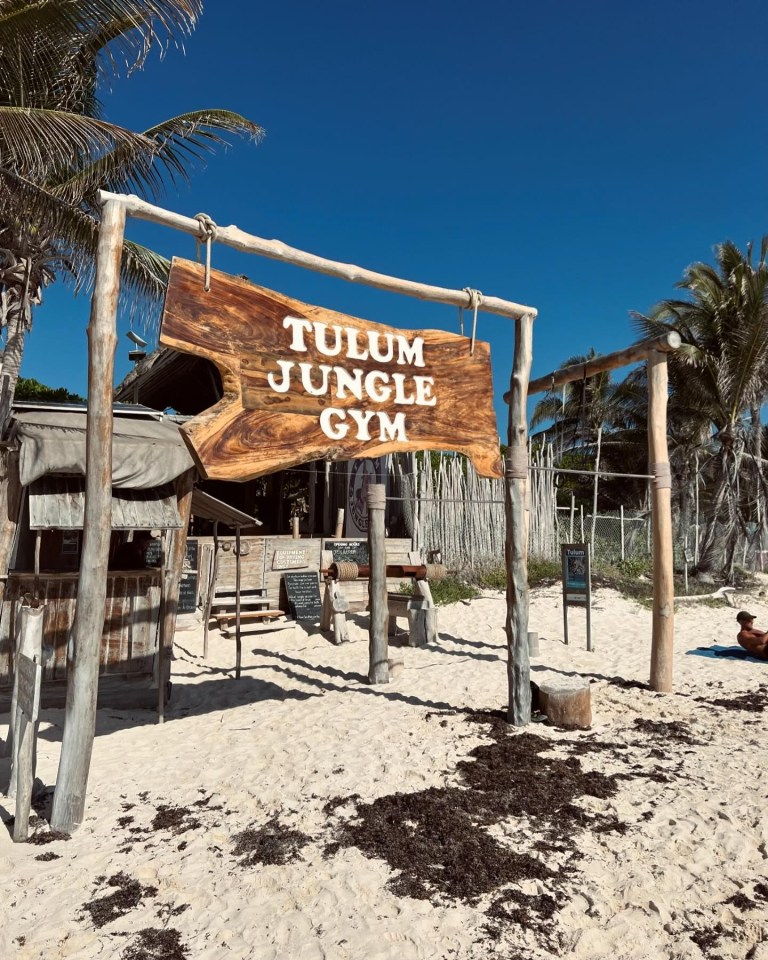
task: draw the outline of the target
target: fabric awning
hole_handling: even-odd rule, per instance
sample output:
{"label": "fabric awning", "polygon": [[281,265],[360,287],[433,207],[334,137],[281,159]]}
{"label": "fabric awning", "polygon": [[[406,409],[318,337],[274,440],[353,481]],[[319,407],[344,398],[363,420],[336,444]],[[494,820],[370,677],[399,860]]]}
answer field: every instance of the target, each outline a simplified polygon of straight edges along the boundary
{"label": "fabric awning", "polygon": [[[168,421],[115,417],[113,423],[113,456],[112,479],[113,488],[130,488],[134,490],[148,490],[170,482],[195,466],[176,425]],[[19,469],[21,485],[26,486],[48,474],[85,475],[85,412],[24,411],[15,414],[14,436],[20,441]]]}
{"label": "fabric awning", "polygon": [[[29,491],[30,530],[78,530],[84,527],[85,478],[73,476],[46,476],[32,482]],[[175,491],[172,483],[160,487],[144,490],[112,488],[112,520],[111,525],[113,530],[163,529],[181,529],[182,523],[178,512]]]}
{"label": "fabric awning", "polygon": [[192,494],[191,512],[193,516],[235,527],[247,527],[262,526],[261,521],[221,501],[196,487]]}

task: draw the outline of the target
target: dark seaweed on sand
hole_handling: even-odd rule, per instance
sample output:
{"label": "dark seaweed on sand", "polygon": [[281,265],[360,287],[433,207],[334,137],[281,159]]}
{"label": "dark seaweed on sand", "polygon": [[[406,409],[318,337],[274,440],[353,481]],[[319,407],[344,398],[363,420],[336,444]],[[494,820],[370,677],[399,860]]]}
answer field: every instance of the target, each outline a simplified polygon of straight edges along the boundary
{"label": "dark seaweed on sand", "polygon": [[59,841],[69,841],[71,837],[67,834],[59,831],[49,830],[32,834],[25,842],[35,845],[43,845]]}
{"label": "dark seaweed on sand", "polygon": [[188,953],[188,949],[181,941],[181,936],[178,930],[171,928],[145,928],[137,933],[137,939],[129,944],[121,956],[123,960],[186,960]]}
{"label": "dark seaweed on sand", "polygon": [[[358,805],[356,819],[338,829],[338,845],[358,847],[366,856],[383,858],[398,875],[389,883],[396,894],[422,899],[443,895],[468,902],[511,883],[533,879],[547,880],[548,888],[553,890],[568,871],[561,868],[556,875],[538,856],[516,849],[513,841],[500,842],[489,834],[487,827],[509,819],[525,817],[534,820],[538,836],[560,840],[605,821],[605,829],[623,828],[617,821],[589,815],[573,802],[583,796],[607,798],[616,794],[618,777],[584,771],[577,757],[562,759],[541,756],[552,748],[552,742],[532,733],[511,734],[502,714],[476,712],[466,719],[486,725],[493,742],[476,747],[468,759],[456,765],[463,785],[381,797],[371,803]],[[509,920],[550,913],[554,909],[552,897],[527,899],[514,895],[515,908],[508,908],[502,899],[495,910]]]}
{"label": "dark seaweed on sand", "polygon": [[200,826],[200,821],[189,808],[162,804],[157,807],[156,813],[151,824],[152,830],[170,830],[173,835],[177,835]]}
{"label": "dark seaweed on sand", "polygon": [[91,915],[92,921],[96,927],[101,927],[114,920],[123,916],[139,905],[143,897],[151,897],[157,895],[157,888],[152,886],[144,886],[124,873],[120,872],[107,879],[107,885],[116,888],[113,893],[94,899],[83,905],[83,909]]}
{"label": "dark seaweed on sand", "polygon": [[294,830],[280,823],[276,816],[260,827],[251,827],[234,836],[235,845],[233,854],[244,858],[239,865],[248,867],[258,865],[283,865],[298,860],[300,849],[309,842],[311,838],[298,830]]}
{"label": "dark seaweed on sand", "polygon": [[696,698],[697,702],[730,710],[760,713],[764,712],[767,700],[765,689],[761,687],[758,691],[744,694],[730,698],[709,699],[701,697]]}
{"label": "dark seaweed on sand", "polygon": [[688,725],[681,721],[656,721],[639,717],[634,719],[634,725],[637,730],[655,737],[661,738],[671,741],[693,745],[700,745],[701,741],[694,737]]}

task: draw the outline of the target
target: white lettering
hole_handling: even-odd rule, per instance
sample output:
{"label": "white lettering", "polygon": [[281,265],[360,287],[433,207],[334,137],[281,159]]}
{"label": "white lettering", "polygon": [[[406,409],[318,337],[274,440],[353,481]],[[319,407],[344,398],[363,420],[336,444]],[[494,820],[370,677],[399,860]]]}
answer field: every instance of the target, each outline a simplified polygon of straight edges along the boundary
{"label": "white lettering", "polygon": [[396,414],[392,420],[386,412],[379,412],[380,430],[380,440],[383,442],[387,440],[407,442],[405,412],[400,412]]}
{"label": "white lettering", "polygon": [[406,375],[401,373],[392,373],[392,380],[395,385],[395,390],[394,403],[402,405],[410,405],[415,403],[416,399],[414,395],[407,395],[405,388],[405,383]]}
{"label": "white lettering", "polygon": [[368,424],[373,416],[375,415],[374,411],[362,411],[350,408],[349,413],[350,417],[358,424],[358,430],[356,439],[366,441],[371,439],[370,433],[368,429]]}
{"label": "white lettering", "polygon": [[287,316],[283,322],[283,327],[291,330],[292,336],[291,349],[298,352],[306,352],[307,350],[304,338],[304,331],[309,332],[312,327],[311,322],[306,319]]}
{"label": "white lettering", "polygon": [[336,396],[341,399],[346,397],[348,392],[359,400],[363,400],[363,369],[355,368],[351,373],[343,368],[339,367],[334,367],[333,372],[336,378]]}
{"label": "white lettering", "polygon": [[368,358],[368,350],[360,348],[357,338],[358,336],[358,331],[351,328],[345,328],[347,337],[347,359],[364,361]]}
{"label": "white lettering", "polygon": [[376,388],[376,381],[383,383],[388,383],[389,377],[387,373],[380,371],[370,371],[365,378],[365,389],[370,398],[376,402],[385,402],[390,398],[392,390],[388,387]]}
{"label": "white lettering", "polygon": [[371,330],[368,334],[368,338],[371,358],[381,363],[388,363],[392,361],[394,356],[394,339],[393,335],[389,333],[383,336],[388,348],[385,355],[379,349],[381,336]]}
{"label": "white lettering", "polygon": [[290,387],[290,376],[289,371],[294,365],[294,361],[279,360],[278,365],[282,373],[283,378],[281,383],[277,382],[274,372],[270,372],[267,377],[268,384],[276,393],[286,393]]}
{"label": "white lettering", "polygon": [[434,377],[414,376],[414,382],[416,389],[416,404],[426,406],[436,406],[436,397],[432,394],[432,390],[434,383]]}
{"label": "white lettering", "polygon": [[330,418],[335,417],[342,421],[347,417],[342,409],[330,408],[324,409],[320,416],[319,421],[322,432],[328,437],[333,440],[340,440],[345,438],[349,430],[349,426],[344,423],[333,424]]}
{"label": "white lettering", "polygon": [[397,363],[401,365],[411,364],[418,367],[424,367],[423,351],[424,341],[424,337],[415,337],[411,345],[405,337],[397,335],[398,355]]}
{"label": "white lettering", "polygon": [[314,327],[316,347],[321,354],[331,357],[340,355],[342,348],[342,328],[337,325],[332,325],[332,329],[335,337],[335,341],[332,348],[328,345],[326,337],[328,328],[326,324],[319,322],[315,322]]}
{"label": "white lettering", "polygon": [[[328,393],[329,381],[329,375],[332,369],[329,365],[321,364],[316,367],[310,363],[300,363],[299,366],[301,373],[302,384],[306,392],[313,396],[323,396]],[[313,369],[320,370],[322,379],[319,386],[313,386],[311,377]]]}

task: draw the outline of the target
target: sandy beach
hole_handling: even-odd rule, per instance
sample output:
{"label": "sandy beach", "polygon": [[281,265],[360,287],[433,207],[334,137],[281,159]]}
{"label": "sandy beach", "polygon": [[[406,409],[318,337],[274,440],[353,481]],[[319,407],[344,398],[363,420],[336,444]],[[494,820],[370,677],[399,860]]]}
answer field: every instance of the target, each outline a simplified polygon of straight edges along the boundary
{"label": "sandy beach", "polygon": [[[586,652],[583,612],[570,610],[570,646],[563,645],[560,585],[532,591],[529,626],[541,636],[531,675],[537,682],[577,673],[592,683],[592,730],[568,733],[539,721],[517,732],[497,720],[506,703],[505,600],[496,594],[439,609],[440,643],[424,648],[392,647],[404,670],[388,686],[368,686],[366,618],[352,617],[350,643],[335,647],[318,630],[293,624],[244,636],[242,679],[233,679],[234,642],[213,631],[209,660],[202,660],[202,626],[176,633],[172,701],[163,726],[148,712],[99,710],[85,824],[69,839],[52,839],[45,818],[35,820],[33,842],[16,844],[1,830],[0,958],[104,960],[279,960],[534,958],[768,958],[768,834],[764,705],[768,702],[768,663],[705,655],[697,648],[735,644],[735,608],[683,604],[676,613],[675,693],[661,696],[648,690],[651,612],[605,588],[593,594],[593,652]],[[44,710],[40,727],[37,776],[48,786],[55,782],[64,712]],[[735,600],[768,624],[768,600],[754,591]],[[0,794],[4,820],[13,813],[13,802]]]}

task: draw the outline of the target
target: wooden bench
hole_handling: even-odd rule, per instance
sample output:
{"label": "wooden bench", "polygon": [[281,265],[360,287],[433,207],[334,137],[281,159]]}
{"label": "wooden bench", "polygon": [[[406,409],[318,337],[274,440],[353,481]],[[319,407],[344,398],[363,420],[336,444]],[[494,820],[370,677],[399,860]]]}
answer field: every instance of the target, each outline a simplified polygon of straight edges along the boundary
{"label": "wooden bench", "polygon": [[[270,602],[264,588],[248,588],[240,591],[240,605],[241,611],[260,611],[269,607]],[[234,610],[236,605],[236,590],[229,589],[217,589],[211,601],[211,609],[213,617],[218,617],[220,611]]]}

